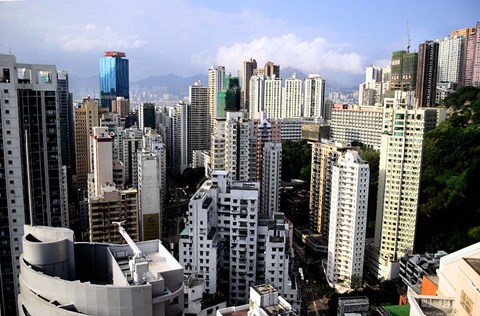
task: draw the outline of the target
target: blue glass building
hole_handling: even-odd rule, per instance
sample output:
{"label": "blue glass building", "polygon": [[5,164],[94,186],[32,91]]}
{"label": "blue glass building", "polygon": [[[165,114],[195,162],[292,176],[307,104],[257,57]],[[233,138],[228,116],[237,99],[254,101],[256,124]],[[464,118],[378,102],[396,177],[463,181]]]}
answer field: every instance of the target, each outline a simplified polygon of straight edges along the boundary
{"label": "blue glass building", "polygon": [[124,97],[125,99],[129,99],[129,68],[128,59],[125,58],[125,52],[106,51],[100,61],[100,89],[101,103],[102,107],[107,107],[111,111],[112,106],[111,101],[116,99],[116,97]]}

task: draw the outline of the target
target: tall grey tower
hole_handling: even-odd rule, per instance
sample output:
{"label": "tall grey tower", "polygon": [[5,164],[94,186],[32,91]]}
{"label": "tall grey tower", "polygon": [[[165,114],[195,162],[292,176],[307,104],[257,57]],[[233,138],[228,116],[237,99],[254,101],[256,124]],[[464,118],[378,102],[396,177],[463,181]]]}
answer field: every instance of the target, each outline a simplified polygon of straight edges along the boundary
{"label": "tall grey tower", "polygon": [[59,116],[57,98],[57,68],[52,65],[37,65],[17,63],[14,55],[0,55],[0,118],[2,123],[0,128],[0,237],[1,297],[2,315],[16,314],[16,294],[18,290],[19,257],[22,251],[23,224],[64,227],[68,226],[68,218],[62,203],[63,199],[59,129]]}
{"label": "tall grey tower", "polygon": [[245,60],[243,63],[242,86],[241,85],[242,91],[242,95],[241,93],[242,98],[241,105],[243,110],[248,111],[249,109],[249,101],[250,90],[249,92],[250,79],[253,75],[254,71],[257,67],[257,63],[255,59],[251,58],[249,60]]}

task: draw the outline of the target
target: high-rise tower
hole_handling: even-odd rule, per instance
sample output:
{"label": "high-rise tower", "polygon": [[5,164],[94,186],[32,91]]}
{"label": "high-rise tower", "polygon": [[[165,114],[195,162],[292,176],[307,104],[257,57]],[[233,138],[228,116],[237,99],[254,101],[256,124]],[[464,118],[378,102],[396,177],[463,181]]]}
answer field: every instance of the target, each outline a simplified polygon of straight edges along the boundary
{"label": "high-rise tower", "polygon": [[390,279],[395,276],[394,263],[401,257],[413,250],[415,233],[420,180],[420,174],[422,158],[422,148],[425,133],[438,125],[438,109],[430,108],[420,109],[414,105],[414,99],[410,93],[403,93],[397,91],[394,98],[385,98],[384,103],[384,115],[380,155],[379,178],[375,236],[375,246],[378,250],[379,257],[373,272],[377,273],[378,278]]}
{"label": "high-rise tower", "polygon": [[[396,51],[392,53],[391,68],[391,73],[390,90],[393,91],[415,91],[415,87],[416,83],[418,54],[414,52],[415,53],[411,53],[401,50],[403,51]],[[393,96],[393,92],[391,93]]]}
{"label": "high-rise tower", "polygon": [[155,109],[155,105],[152,103],[141,103],[139,107],[138,119],[139,123],[139,129],[143,131],[144,129],[148,127],[152,129],[156,129]]}
{"label": "high-rise tower", "polygon": [[242,92],[242,99],[241,103],[242,107],[242,110],[249,111],[250,93],[250,79],[252,76],[254,71],[257,67],[257,63],[255,59],[251,58],[249,60],[245,60],[243,63],[242,89],[241,94]]}
{"label": "high-rise tower", "polygon": [[108,108],[110,112],[112,108],[112,100],[116,100],[117,97],[124,97],[125,99],[129,99],[129,61],[125,58],[126,56],[124,52],[106,51],[100,61],[100,71],[99,76],[100,84],[101,106]]}
{"label": "high-rise tower", "polygon": [[188,159],[191,164],[192,160],[192,152],[195,150],[209,150],[208,119],[208,88],[204,86],[198,81],[189,87],[189,102],[190,100],[188,118],[188,139],[189,147],[188,151],[189,155]]}
{"label": "high-rise tower", "polygon": [[87,183],[88,173],[92,172],[91,167],[89,164],[91,155],[91,150],[89,145],[92,128],[99,126],[99,122],[102,111],[98,102],[98,100],[88,98],[84,98],[80,106],[74,110],[74,130],[75,152],[75,164],[76,186],[76,190],[87,190]]}
{"label": "high-rise tower", "polygon": [[22,251],[23,224],[28,223],[38,225],[64,227],[68,227],[68,216],[63,204],[63,200],[60,139],[57,77],[57,68],[53,65],[37,65],[17,63],[14,55],[0,55],[0,118],[2,122],[0,129],[0,265],[1,280],[0,289],[1,314],[6,315],[15,315],[16,308],[15,297],[18,292],[19,257]]}
{"label": "high-rise tower", "polygon": [[229,75],[225,77],[223,89],[218,93],[217,98],[218,96],[217,103],[216,118],[226,118],[226,111],[240,111],[241,105],[240,103],[241,99],[241,93],[239,81],[238,77],[233,77]]}
{"label": "high-rise tower", "polygon": [[271,61],[268,61],[265,65],[264,70],[265,77],[266,76],[270,78],[280,78],[280,65],[275,64]]}
{"label": "high-rise tower", "polygon": [[316,74],[310,74],[304,81],[304,100],[303,117],[317,117],[325,119],[325,80]]}
{"label": "high-rise tower", "polygon": [[418,59],[417,74],[416,93],[415,95],[418,101],[418,107],[431,107],[435,106],[438,62],[439,42],[427,41],[419,45]]}
{"label": "high-rise tower", "polygon": [[281,118],[298,118],[303,116],[302,101],[302,80],[298,79],[294,73],[292,77],[285,80],[285,86],[282,92],[282,97]]}
{"label": "high-rise tower", "polygon": [[350,290],[361,286],[362,282],[365,245],[365,239],[367,223],[369,180],[369,165],[361,159],[356,151],[348,151],[337,158],[333,165],[332,175],[330,209],[330,217],[328,241],[327,280],[331,286],[338,290]]}
{"label": "high-rise tower", "polygon": [[219,66],[217,67],[211,67],[208,72],[208,99],[209,107],[208,105],[209,110],[208,111],[209,115],[208,120],[209,118],[209,141],[211,136],[214,132],[214,128],[216,116],[216,113],[218,105],[218,93],[224,88],[225,68],[224,66]]}

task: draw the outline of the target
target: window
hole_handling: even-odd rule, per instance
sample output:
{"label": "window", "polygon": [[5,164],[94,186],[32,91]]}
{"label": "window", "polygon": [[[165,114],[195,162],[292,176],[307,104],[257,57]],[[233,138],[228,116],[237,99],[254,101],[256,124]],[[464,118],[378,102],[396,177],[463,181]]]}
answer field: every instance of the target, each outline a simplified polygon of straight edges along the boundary
{"label": "window", "polygon": [[462,291],[461,294],[460,300],[460,304],[465,310],[470,316],[472,314],[473,306],[473,301],[468,297],[464,291]]}

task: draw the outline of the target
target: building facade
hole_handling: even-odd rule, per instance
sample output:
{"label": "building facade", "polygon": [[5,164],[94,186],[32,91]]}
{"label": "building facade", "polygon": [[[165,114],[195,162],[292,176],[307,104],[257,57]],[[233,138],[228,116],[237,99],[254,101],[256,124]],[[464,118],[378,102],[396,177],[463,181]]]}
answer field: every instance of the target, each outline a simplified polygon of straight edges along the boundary
{"label": "building facade", "polygon": [[304,90],[303,113],[302,117],[314,117],[324,119],[326,119],[325,112],[325,80],[321,78],[319,74],[310,74],[304,81]]}
{"label": "building facade", "polygon": [[242,110],[249,111],[250,91],[249,87],[250,85],[250,79],[253,75],[254,71],[257,67],[257,63],[255,59],[251,58],[248,60],[243,61],[242,86]]}
{"label": "building facade", "polygon": [[107,108],[111,111],[112,107],[112,101],[119,97],[124,97],[125,99],[129,99],[129,61],[125,58],[126,56],[124,52],[106,51],[104,53],[104,57],[100,58],[100,72],[99,76],[100,80],[100,86],[101,106]]}
{"label": "building facade", "polygon": [[139,151],[137,160],[138,164],[138,200],[140,240],[145,240],[160,239],[162,236],[162,227],[164,222],[163,218],[165,209],[166,189],[167,191],[166,180],[166,149],[163,143],[154,140],[148,146],[144,145],[143,149]]}
{"label": "building facade", "polygon": [[230,304],[246,303],[248,296],[248,286],[267,279],[297,303],[297,290],[290,277],[289,260],[290,256],[288,228],[282,213],[274,213],[270,219],[261,217],[259,213],[260,206],[259,197],[260,186],[258,182],[230,182],[228,171],[214,171],[210,180],[206,181],[190,200],[188,223],[180,238],[180,262],[185,268],[186,274],[194,274],[206,281],[207,292],[211,294],[215,292],[226,293]]}
{"label": "building facade", "polygon": [[363,273],[367,219],[369,183],[369,165],[361,159],[356,151],[347,151],[338,157],[334,164],[332,172],[330,210],[330,217],[328,239],[328,253],[326,277],[330,285],[338,291],[348,291],[361,287],[363,282]]}
{"label": "building facade", "polygon": [[384,103],[384,117],[382,133],[382,142],[380,152],[379,183],[377,201],[377,207],[375,237],[375,245],[378,250],[379,258],[374,264],[378,278],[390,279],[398,275],[398,259],[413,250],[416,224],[423,142],[425,133],[436,127],[439,121],[438,109],[427,108],[422,110],[415,106],[415,101],[412,94],[397,92],[394,98],[385,98]]}
{"label": "building facade", "polygon": [[[0,250],[2,254],[0,261],[2,281],[0,286],[1,312],[6,315],[16,314],[16,295],[19,290],[20,255],[22,251],[21,241],[24,230],[23,225],[28,222],[37,225],[68,227],[68,212],[64,203],[65,198],[64,177],[62,170],[60,126],[59,91],[57,70],[54,65],[39,65],[18,63],[14,55],[0,55],[0,82],[2,86],[0,93],[0,239]],[[61,91],[62,97],[66,97],[65,91]]]}
{"label": "building facade", "polygon": [[209,111],[208,109],[209,117],[208,115],[209,125],[209,141],[211,136],[214,132],[214,127],[216,116],[216,110],[218,106],[218,93],[224,88],[225,68],[224,66],[219,66],[217,67],[211,67],[208,72],[208,100],[209,106],[208,104]]}
{"label": "building facade", "polygon": [[437,76],[438,62],[439,42],[427,41],[419,45],[418,60],[416,91],[415,95],[419,107],[432,107],[436,105],[436,98]]}
{"label": "building facade", "polygon": [[281,117],[284,118],[298,118],[303,116],[302,89],[302,80],[296,78],[294,73],[292,77],[285,80],[285,86],[283,89],[282,96]]}
{"label": "building facade", "polygon": [[363,106],[350,106],[347,108],[334,108],[332,112],[331,126],[331,138],[336,141],[345,142],[359,142],[368,147],[376,149],[380,149],[381,141],[381,135],[383,119],[383,110],[381,107]]}
{"label": "building facade", "polygon": [[310,214],[310,226],[313,231],[320,233],[325,237],[328,236],[330,216],[330,202],[331,196],[332,174],[334,163],[341,152],[349,148],[349,144],[321,139],[320,141],[312,143],[311,183],[310,186],[310,200],[309,204]]}

